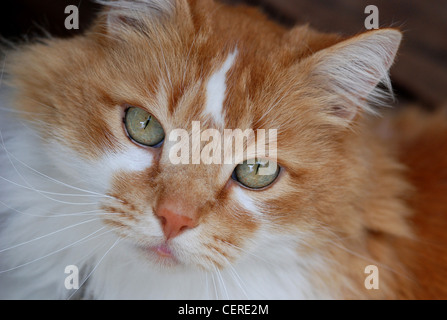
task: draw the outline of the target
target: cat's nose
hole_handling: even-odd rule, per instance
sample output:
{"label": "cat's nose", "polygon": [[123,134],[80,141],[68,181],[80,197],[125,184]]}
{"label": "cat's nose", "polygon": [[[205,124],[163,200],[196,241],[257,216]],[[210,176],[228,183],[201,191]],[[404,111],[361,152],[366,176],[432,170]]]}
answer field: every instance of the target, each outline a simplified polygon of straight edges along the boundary
{"label": "cat's nose", "polygon": [[196,221],[192,218],[182,214],[176,210],[171,207],[165,205],[161,205],[155,212],[161,221],[162,227],[167,240],[175,237],[184,231],[188,229],[194,228],[196,225]]}

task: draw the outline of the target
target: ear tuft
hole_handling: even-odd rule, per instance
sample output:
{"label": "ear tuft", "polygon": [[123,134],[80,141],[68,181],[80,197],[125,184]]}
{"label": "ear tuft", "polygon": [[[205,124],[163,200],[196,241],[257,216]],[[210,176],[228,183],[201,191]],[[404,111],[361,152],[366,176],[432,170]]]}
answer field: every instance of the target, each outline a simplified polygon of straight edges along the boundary
{"label": "ear tuft", "polygon": [[175,4],[175,0],[115,0],[117,1],[109,0],[96,0],[96,2],[107,8],[106,12],[107,18],[107,29],[112,32],[128,26],[132,27],[136,27],[140,26],[142,21],[171,14],[174,10]]}
{"label": "ear tuft", "polygon": [[312,85],[322,88],[326,91],[329,102],[329,107],[332,114],[347,120],[353,120],[359,109],[372,113],[377,113],[371,105],[382,105],[392,94],[391,83],[388,72],[395,58],[402,36],[400,32],[394,29],[383,29],[364,33],[341,42],[318,52],[304,61],[309,69],[308,79]]}

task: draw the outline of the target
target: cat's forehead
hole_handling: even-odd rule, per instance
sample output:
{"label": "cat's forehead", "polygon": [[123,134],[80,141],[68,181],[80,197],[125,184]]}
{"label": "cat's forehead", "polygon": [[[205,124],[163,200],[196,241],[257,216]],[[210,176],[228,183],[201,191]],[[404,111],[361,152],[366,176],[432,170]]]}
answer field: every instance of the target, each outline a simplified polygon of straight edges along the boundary
{"label": "cat's forehead", "polygon": [[[243,88],[237,88],[237,79],[240,74],[240,52],[236,46],[234,49],[224,54],[211,65],[205,74],[201,75],[198,79],[189,79],[190,83],[184,85],[184,90],[176,90],[172,87],[167,89],[169,92],[162,97],[169,106],[165,112],[166,120],[174,126],[184,126],[193,121],[199,121],[207,127],[223,130],[223,129],[229,127],[250,127],[252,119],[250,112],[250,103],[246,98],[246,92],[241,92]],[[235,109],[242,111],[235,118],[234,111]],[[174,100],[176,103],[169,103],[169,99]],[[179,96],[174,97],[175,93]]]}
{"label": "cat's forehead", "polygon": [[112,43],[113,59],[119,61],[112,64],[126,64],[125,68],[139,80],[129,83],[129,88],[135,87],[141,91],[145,90],[151,97],[144,97],[136,104],[145,105],[167,126],[174,128],[190,125],[192,121],[201,121],[207,126],[219,129],[228,128],[255,129],[263,124],[272,123],[268,119],[272,116],[277,119],[284,115],[284,121],[288,121],[290,117],[281,112],[270,115],[270,111],[280,106],[277,102],[288,93],[280,82],[288,76],[287,71],[296,60],[317,49],[313,47],[308,31],[305,27],[292,33],[274,24],[256,10],[234,11],[232,7],[218,6],[204,10],[204,3],[200,6],[190,3],[188,10],[180,8],[169,19],[161,21],[150,19],[144,20],[145,31],[141,33],[137,30],[123,32],[117,29],[115,37],[121,37],[125,40],[119,50],[115,50],[116,43]]}

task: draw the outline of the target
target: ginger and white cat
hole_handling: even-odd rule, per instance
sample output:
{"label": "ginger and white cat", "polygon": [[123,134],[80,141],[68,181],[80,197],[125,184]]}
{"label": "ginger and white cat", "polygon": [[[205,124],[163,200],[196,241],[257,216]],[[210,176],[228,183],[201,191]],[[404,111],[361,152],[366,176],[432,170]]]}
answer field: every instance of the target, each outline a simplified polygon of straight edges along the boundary
{"label": "ginger and white cat", "polygon": [[[402,38],[396,29],[381,29],[346,38],[300,26],[288,30],[264,17],[255,9],[242,6],[234,7],[208,0],[109,0],[91,28],[85,34],[68,39],[46,39],[6,51],[0,117],[0,298],[97,299],[259,299],[434,298],[447,297],[446,274],[447,178],[447,117],[440,114],[432,116],[413,111],[376,117],[390,87],[389,72]],[[277,170],[271,176],[261,177],[245,163],[227,164],[173,164],[168,155],[176,143],[167,138],[175,128],[191,132],[192,121],[199,121],[202,129],[277,130]],[[367,289],[365,267],[375,265],[379,272],[379,289]],[[79,269],[79,289],[67,287],[67,265]]]}

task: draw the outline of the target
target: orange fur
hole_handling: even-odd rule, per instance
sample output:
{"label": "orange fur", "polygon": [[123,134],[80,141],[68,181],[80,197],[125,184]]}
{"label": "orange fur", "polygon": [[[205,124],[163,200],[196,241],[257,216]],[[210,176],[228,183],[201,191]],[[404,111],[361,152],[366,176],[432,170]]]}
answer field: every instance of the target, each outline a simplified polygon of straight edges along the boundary
{"label": "orange fur", "polygon": [[[332,268],[315,271],[315,280],[329,286],[337,298],[447,298],[447,237],[445,231],[447,224],[447,171],[447,120],[441,115],[421,117],[404,112],[388,119],[389,123],[380,122],[360,112],[349,125],[328,112],[328,98],[317,96],[307,77],[315,67],[313,55],[346,40],[337,35],[320,33],[304,25],[288,30],[268,20],[254,8],[221,5],[210,0],[178,1],[174,16],[141,20],[143,32],[133,30],[134,26],[123,26],[121,34],[106,29],[106,13],[101,14],[92,28],[86,34],[68,40],[46,39],[40,44],[27,45],[7,58],[12,85],[17,88],[16,105],[24,111],[41,113],[38,117],[48,126],[38,128],[47,140],[54,137],[86,159],[99,159],[103,154],[117,152],[130,142],[122,131],[122,104],[129,104],[146,108],[163,124],[166,132],[176,128],[190,129],[191,120],[200,120],[206,129],[216,125],[201,114],[205,98],[205,81],[236,47],[238,51],[238,59],[227,80],[230,93],[224,103],[226,128],[278,128],[278,163],[286,170],[277,182],[266,190],[252,194],[253,199],[267,208],[264,216],[276,229],[292,234],[297,230],[308,235],[305,245],[296,250],[300,254],[320,253]],[[143,173],[116,172],[109,193],[122,200],[103,204],[104,210],[122,214],[105,218],[108,224],[121,227],[122,236],[137,237],[132,228],[143,220],[145,207],[155,208],[165,199],[187,206],[200,224],[206,226],[203,235],[205,246],[234,263],[239,254],[227,244],[242,246],[260,227],[259,221],[245,217],[244,208],[230,198],[235,185],[228,181],[232,169],[222,175],[218,166],[197,165],[178,167],[169,164],[161,150],[147,150],[154,155],[154,165]],[[376,263],[380,269],[380,290],[366,290],[364,286],[364,267]],[[216,266],[225,267],[228,263],[218,256],[209,256]],[[354,43],[368,35],[360,35],[347,40]],[[376,130],[387,135],[382,140]]]}

